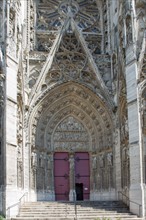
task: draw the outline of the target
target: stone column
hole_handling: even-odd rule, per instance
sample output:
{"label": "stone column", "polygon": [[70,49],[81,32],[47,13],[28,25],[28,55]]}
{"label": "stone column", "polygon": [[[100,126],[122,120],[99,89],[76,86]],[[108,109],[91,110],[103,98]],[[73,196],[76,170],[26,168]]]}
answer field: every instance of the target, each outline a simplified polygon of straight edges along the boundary
{"label": "stone column", "polygon": [[[50,200],[55,201],[55,197],[54,182],[54,154],[52,151],[51,154],[49,156],[48,165],[49,173],[49,177],[50,179],[49,184],[50,196],[51,196]],[[50,165],[50,169],[49,167]]]}
{"label": "stone column", "polygon": [[70,175],[70,188],[69,199],[70,201],[74,201],[75,197],[74,198],[75,194],[75,163],[74,154],[70,154],[69,160],[70,166],[69,177]]}
{"label": "stone column", "polygon": [[92,179],[91,184],[92,182],[91,188],[92,186],[91,190],[95,191],[97,188],[96,178],[97,174],[97,155],[93,154],[92,157],[92,163],[91,170],[91,174],[90,174]]}
{"label": "stone column", "polygon": [[97,188],[97,174],[98,176],[97,171],[97,155],[95,154],[90,154],[90,200],[92,201],[96,200],[96,195],[95,195]]}
{"label": "stone column", "polygon": [[37,155],[36,151],[33,151],[31,154],[31,178],[30,189],[34,190],[35,192],[36,190],[36,179],[37,165],[38,167],[37,160]]}
{"label": "stone column", "polygon": [[142,134],[140,117],[139,104],[139,98],[137,80],[137,63],[136,56],[134,52],[134,47],[135,46],[131,45],[127,48],[126,55],[126,76],[127,92],[128,114],[129,139],[130,162],[130,193],[129,191],[130,200],[135,202],[141,205],[140,211],[139,208],[139,206],[131,202],[130,203],[130,210],[134,213],[139,215],[139,211],[141,212],[141,216],[145,216],[144,203],[144,196],[143,177],[143,173],[142,160],[143,162],[142,153],[142,145],[141,136]]}
{"label": "stone column", "polygon": [[121,191],[121,156],[120,149],[121,151],[120,146],[120,132],[118,126],[117,126],[114,133],[114,154],[115,152],[114,159],[114,164],[113,164],[115,175],[114,184],[116,189],[117,195],[118,197],[118,191]]}

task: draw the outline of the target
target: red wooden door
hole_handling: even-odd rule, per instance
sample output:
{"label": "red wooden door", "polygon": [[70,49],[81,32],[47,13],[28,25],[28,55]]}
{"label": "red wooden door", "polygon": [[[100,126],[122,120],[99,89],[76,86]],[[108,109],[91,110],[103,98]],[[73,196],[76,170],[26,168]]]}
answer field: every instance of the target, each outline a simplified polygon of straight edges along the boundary
{"label": "red wooden door", "polygon": [[54,174],[55,192],[55,198],[57,201],[60,200],[68,201],[69,199],[69,157],[68,153],[61,152],[59,153],[55,153],[54,156]]}
{"label": "red wooden door", "polygon": [[78,187],[80,183],[82,187],[83,196],[83,200],[89,200],[90,192],[90,173],[89,158],[89,154],[86,152],[78,152],[80,153],[75,153],[75,185]]}

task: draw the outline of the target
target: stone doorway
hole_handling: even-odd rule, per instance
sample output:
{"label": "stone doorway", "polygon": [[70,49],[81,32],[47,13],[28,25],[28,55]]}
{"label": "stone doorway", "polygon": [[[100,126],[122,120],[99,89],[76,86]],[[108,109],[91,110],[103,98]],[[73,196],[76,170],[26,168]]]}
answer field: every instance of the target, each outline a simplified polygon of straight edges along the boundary
{"label": "stone doorway", "polygon": [[[113,191],[113,196],[115,199],[114,185],[115,179],[113,163],[113,139],[111,118],[107,107],[100,98],[93,93],[87,88],[74,82],[69,83],[69,82],[51,90],[50,94],[45,97],[41,105],[38,109],[36,115],[34,114],[33,128],[30,130],[31,138],[31,185],[32,193],[37,194],[37,200],[41,200],[48,201],[57,199],[55,198],[54,167],[54,157],[55,153],[62,153],[66,152],[68,155],[68,159],[67,163],[69,167],[67,183],[68,188],[64,192],[70,194],[65,197],[60,199],[73,201],[75,189],[75,183],[83,183],[83,200],[99,200],[102,194],[106,199],[108,194],[111,199],[111,191]],[[78,156],[77,153],[88,153],[89,160],[88,163],[90,170],[88,181],[88,186],[84,186],[86,173],[82,176],[83,171],[76,173],[80,173],[75,178],[74,173],[74,166],[81,163],[83,164],[86,160],[78,160]],[[67,178],[66,174],[62,174]],[[85,167],[82,165],[78,167]]]}
{"label": "stone doorway", "polygon": [[89,158],[89,154],[86,152],[81,152],[74,153],[74,155],[64,152],[58,152],[54,154],[54,180],[55,196],[55,200],[58,201],[65,201],[72,200],[74,195],[70,195],[74,192],[76,192],[76,199],[79,200],[89,200],[90,192],[90,177]]}

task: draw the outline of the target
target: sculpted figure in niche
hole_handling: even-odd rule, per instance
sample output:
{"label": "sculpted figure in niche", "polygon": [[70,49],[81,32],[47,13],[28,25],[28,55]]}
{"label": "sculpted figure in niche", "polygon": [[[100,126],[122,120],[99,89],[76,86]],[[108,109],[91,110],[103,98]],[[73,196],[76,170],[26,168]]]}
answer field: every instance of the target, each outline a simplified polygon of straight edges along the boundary
{"label": "sculpted figure in niche", "polygon": [[44,154],[41,154],[39,160],[39,165],[42,169],[44,166],[44,159],[45,159],[43,155]]}
{"label": "sculpted figure in niche", "polygon": [[37,165],[37,154],[34,150],[31,155],[32,165],[32,167],[36,167]]}
{"label": "sculpted figure in niche", "polygon": [[97,181],[96,177],[97,173],[97,158],[98,157],[94,156],[92,158],[92,162],[93,176],[93,186],[95,190],[97,186]]}
{"label": "sculpted figure in niche", "polygon": [[132,24],[131,21],[132,23],[131,18],[130,16],[127,16],[126,23],[126,32],[127,44],[130,44],[132,41]]}
{"label": "sculpted figure in niche", "polygon": [[52,167],[52,163],[51,165],[52,159],[51,155],[48,155],[47,158],[47,168],[49,171]]}
{"label": "sculpted figure in niche", "polygon": [[111,147],[112,145],[112,138],[110,134],[107,136],[107,143],[108,147]]}
{"label": "sculpted figure in niche", "polygon": [[99,162],[100,168],[103,168],[105,166],[104,155],[100,155],[99,158]]}
{"label": "sculpted figure in niche", "polygon": [[12,9],[10,9],[10,34],[9,32],[10,36],[10,37],[14,37],[15,29],[15,13],[16,12],[12,11]]}
{"label": "sculpted figure in niche", "polygon": [[95,171],[97,168],[97,158],[98,157],[94,156],[92,162],[92,166]]}
{"label": "sculpted figure in niche", "polygon": [[121,131],[123,139],[124,138],[126,138],[128,134],[128,121],[126,117],[127,116],[124,116],[123,123],[121,127]]}
{"label": "sculpted figure in niche", "polygon": [[113,157],[112,153],[108,153],[107,156],[107,162],[108,166],[112,166],[113,164]]}

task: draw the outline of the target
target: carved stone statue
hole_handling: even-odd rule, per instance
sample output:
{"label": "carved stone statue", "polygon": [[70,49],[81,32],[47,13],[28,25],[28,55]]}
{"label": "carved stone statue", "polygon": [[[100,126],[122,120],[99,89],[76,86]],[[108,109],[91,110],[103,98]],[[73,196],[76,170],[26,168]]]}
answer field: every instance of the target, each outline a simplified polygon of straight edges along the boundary
{"label": "carved stone statue", "polygon": [[74,156],[72,154],[69,159],[70,167],[70,171],[73,172],[74,170]]}
{"label": "carved stone statue", "polygon": [[32,167],[37,167],[37,154],[34,150],[31,155],[32,161]]}
{"label": "carved stone statue", "polygon": [[112,153],[108,153],[107,156],[107,162],[108,166],[112,166],[113,164],[113,157]]}
{"label": "carved stone statue", "polygon": [[95,171],[97,168],[97,157],[95,156],[93,156],[92,162],[92,166]]}
{"label": "carved stone statue", "polygon": [[104,159],[104,155],[100,155],[99,158],[99,164],[100,168],[103,168],[105,164],[104,161],[105,163]]}

